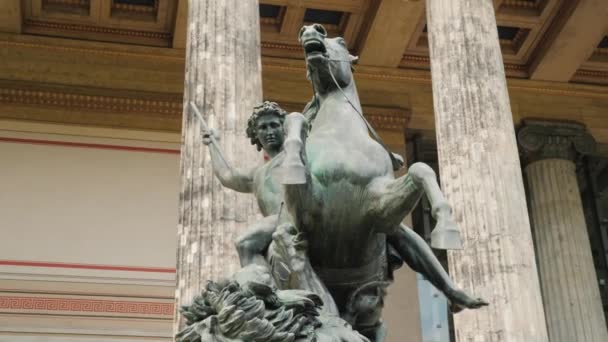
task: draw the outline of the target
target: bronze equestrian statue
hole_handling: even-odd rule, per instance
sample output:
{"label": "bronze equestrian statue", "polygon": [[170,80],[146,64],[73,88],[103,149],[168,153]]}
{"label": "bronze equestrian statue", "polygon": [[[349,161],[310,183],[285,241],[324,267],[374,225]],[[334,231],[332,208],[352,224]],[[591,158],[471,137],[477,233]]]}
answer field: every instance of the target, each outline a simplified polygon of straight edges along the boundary
{"label": "bronze equestrian statue", "polygon": [[[487,304],[481,299],[472,298],[454,285],[424,240],[401,222],[417,203],[424,192],[428,196],[437,225],[433,233],[433,243],[443,248],[457,248],[460,242],[450,207],[439,189],[434,172],[425,164],[417,163],[412,165],[405,176],[395,179],[392,172],[400,162],[398,157],[389,153],[381,142],[371,139],[368,130],[377,138],[363,117],[352,73],[352,64],[357,59],[350,55],[342,38],[327,38],[325,29],[320,25],[303,26],[299,39],[304,49],[309,78],[314,90],[313,99],[302,113],[287,114],[276,103],[266,102],[256,107],[248,123],[247,134],[253,144],[264,151],[269,160],[263,165],[247,170],[234,169],[222,156],[218,146],[212,143],[212,132],[204,133],[204,144],[209,145],[214,172],[223,185],[237,191],[254,193],[264,218],[254,223],[247,234],[236,242],[243,269],[235,275],[236,284],[211,287],[190,306],[182,309],[190,324],[178,337],[178,341],[195,341],[203,335],[195,331],[217,331],[212,336],[229,336],[231,341],[267,341],[282,340],[309,341],[302,336],[323,341],[352,341],[384,341],[386,333],[381,317],[385,289],[392,280],[392,270],[404,262],[423,275],[447,296],[455,313],[465,308],[478,308]],[[241,330],[234,329],[234,312],[223,315],[228,323],[215,322],[213,317],[221,317],[226,308],[218,298],[215,312],[206,296],[253,296],[264,302],[270,294],[268,288],[273,288],[282,301],[267,303],[266,323],[248,326],[238,323]],[[301,325],[271,321],[275,311],[292,303],[308,302],[307,298],[316,298],[325,305],[309,309],[309,315]],[[309,332],[319,314],[327,329],[313,337]],[[260,331],[260,325],[276,330],[265,339],[252,338],[253,331]],[[346,329],[337,320],[347,322],[364,337]],[[289,292],[295,289],[306,290],[306,294]],[[288,327],[295,331],[287,339]]]}

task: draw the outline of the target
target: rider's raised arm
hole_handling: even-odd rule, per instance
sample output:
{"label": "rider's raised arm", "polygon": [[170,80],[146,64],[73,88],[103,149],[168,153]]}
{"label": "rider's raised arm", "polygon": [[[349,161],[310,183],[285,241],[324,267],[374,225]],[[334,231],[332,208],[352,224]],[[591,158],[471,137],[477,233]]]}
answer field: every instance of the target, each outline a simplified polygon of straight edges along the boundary
{"label": "rider's raised arm", "polygon": [[203,142],[210,147],[209,148],[213,171],[215,175],[220,181],[223,186],[239,192],[248,193],[253,192],[253,169],[249,170],[242,170],[231,166],[223,157],[221,152],[216,144],[211,142],[207,134],[204,135]]}

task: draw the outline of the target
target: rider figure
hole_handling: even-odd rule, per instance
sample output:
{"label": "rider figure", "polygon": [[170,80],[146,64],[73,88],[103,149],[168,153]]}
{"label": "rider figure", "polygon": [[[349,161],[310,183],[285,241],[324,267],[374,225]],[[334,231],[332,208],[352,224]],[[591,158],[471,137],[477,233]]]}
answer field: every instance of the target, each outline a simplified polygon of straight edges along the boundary
{"label": "rider figure", "polygon": [[239,192],[255,194],[261,213],[264,217],[252,225],[246,234],[237,239],[236,246],[242,267],[248,265],[262,256],[272,240],[272,235],[278,225],[278,216],[281,209],[282,197],[282,185],[275,180],[274,173],[279,169],[284,155],[280,153],[283,147],[284,137],[283,125],[285,117],[288,113],[273,102],[266,101],[260,105],[256,106],[249,120],[246,132],[252,143],[257,146],[258,151],[263,150],[269,161],[261,165],[248,169],[240,169],[233,167],[222,157],[218,146],[211,144],[211,134],[217,135],[213,132],[206,132],[203,136],[203,143],[209,147],[214,174],[220,181],[223,186]]}

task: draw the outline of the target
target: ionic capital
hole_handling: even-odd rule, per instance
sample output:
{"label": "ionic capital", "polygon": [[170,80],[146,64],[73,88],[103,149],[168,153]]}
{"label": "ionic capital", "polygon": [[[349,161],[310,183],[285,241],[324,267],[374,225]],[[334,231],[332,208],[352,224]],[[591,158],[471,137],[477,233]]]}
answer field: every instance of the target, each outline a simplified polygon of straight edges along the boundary
{"label": "ionic capital", "polygon": [[548,121],[534,120],[523,120],[523,126],[518,130],[517,137],[517,141],[524,159],[528,163],[544,159],[562,159],[574,161],[578,154],[584,155],[594,152],[595,147],[595,140],[586,130],[585,126],[579,123],[573,122]]}

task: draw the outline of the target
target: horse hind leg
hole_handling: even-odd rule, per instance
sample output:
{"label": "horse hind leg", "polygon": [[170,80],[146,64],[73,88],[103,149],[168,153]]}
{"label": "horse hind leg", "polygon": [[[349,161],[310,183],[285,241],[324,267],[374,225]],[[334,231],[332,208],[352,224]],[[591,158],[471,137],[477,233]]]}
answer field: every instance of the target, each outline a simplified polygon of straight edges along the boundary
{"label": "horse hind leg", "polygon": [[306,119],[301,113],[290,113],[285,120],[285,126],[286,138],[284,143],[285,159],[282,164],[282,183],[287,185],[307,184],[307,172],[305,164],[305,153],[304,144],[308,128],[308,124]]}
{"label": "horse hind leg", "polygon": [[382,186],[380,191],[375,190],[378,198],[374,205],[380,215],[379,219],[384,220],[382,225],[390,224],[389,229],[397,228],[405,217],[414,207],[422,195],[426,195],[431,205],[431,214],[437,223],[431,235],[431,246],[440,249],[462,249],[462,243],[457,226],[452,217],[452,211],[451,207],[440,190],[436,175],[432,168],[423,163],[415,163],[410,166],[406,175],[388,182]]}

